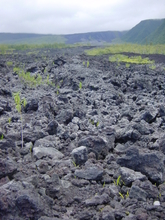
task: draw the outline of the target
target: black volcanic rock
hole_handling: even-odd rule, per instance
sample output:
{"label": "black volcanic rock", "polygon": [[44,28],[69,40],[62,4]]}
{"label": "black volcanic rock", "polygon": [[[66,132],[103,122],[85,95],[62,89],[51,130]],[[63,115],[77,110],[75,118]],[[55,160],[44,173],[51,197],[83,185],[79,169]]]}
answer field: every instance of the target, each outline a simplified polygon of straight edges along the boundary
{"label": "black volcanic rock", "polygon": [[[157,60],[155,70],[150,69],[148,65],[137,65],[131,64],[128,69],[123,62],[119,67],[116,63],[109,62],[109,55],[95,56],[88,56],[84,53],[84,49],[89,49],[89,47],[79,47],[59,49],[41,49],[37,51],[17,51],[17,53],[0,55],[0,197],[0,219],[5,220],[12,219],[16,220],[29,219],[39,220],[60,219],[70,220],[97,219],[163,219],[165,215],[164,205],[165,199],[164,187],[165,175],[165,138],[164,134],[165,128],[165,95],[164,72],[165,64],[162,56],[155,55],[151,58]],[[16,74],[12,72],[14,65],[30,72],[34,76],[41,75],[42,81],[39,85],[30,86]],[[21,99],[26,98],[27,104],[20,114],[17,110],[12,94],[19,91]],[[13,61],[13,66],[7,66],[7,61]],[[33,52],[29,57],[28,52]]]}

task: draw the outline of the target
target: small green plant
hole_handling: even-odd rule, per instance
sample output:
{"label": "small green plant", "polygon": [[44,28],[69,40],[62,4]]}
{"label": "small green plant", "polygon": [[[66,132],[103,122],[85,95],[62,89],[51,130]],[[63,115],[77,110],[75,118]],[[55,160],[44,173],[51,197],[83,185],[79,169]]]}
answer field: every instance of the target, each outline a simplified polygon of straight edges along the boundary
{"label": "small green plant", "polygon": [[31,144],[30,146],[30,151],[31,155],[33,151],[33,146]]}
{"label": "small green plant", "polygon": [[13,70],[16,74],[20,74],[18,73],[22,70],[18,67],[14,67]]}
{"label": "small green plant", "polygon": [[154,70],[156,69],[156,66],[154,65],[152,65],[148,67],[151,69]]}
{"label": "small green plant", "polygon": [[78,168],[79,166],[80,165],[76,165],[76,163],[72,160],[73,165]]}
{"label": "small green plant", "polygon": [[3,140],[4,138],[3,133],[0,138],[0,140]]}
{"label": "small green plant", "polygon": [[11,118],[9,118],[8,121],[9,125],[11,122]]}
{"label": "small green plant", "polygon": [[128,216],[130,214],[129,211],[127,211],[124,213]]}
{"label": "small green plant", "polygon": [[119,194],[120,195],[123,200],[124,198],[124,197],[122,193],[120,191]]}
{"label": "small green plant", "polygon": [[79,88],[81,91],[82,87],[82,82],[79,82]]}
{"label": "small green plant", "polygon": [[95,124],[93,119],[90,119],[90,122],[93,126]]}
{"label": "small green plant", "polygon": [[129,68],[130,66],[130,64],[128,63],[126,63],[126,67]]}
{"label": "small green plant", "polygon": [[59,90],[60,86],[58,84],[57,86],[57,90],[56,94],[58,95],[59,94]]}
{"label": "small green plant", "polygon": [[30,72],[26,72],[25,74],[24,70],[18,67],[14,67],[13,70],[16,74],[18,74],[19,77],[23,80],[25,84],[29,85],[31,87],[39,85],[42,83],[42,78],[40,74],[37,74],[37,76],[31,76],[31,73]]}
{"label": "small green plant", "polygon": [[21,121],[21,133],[22,147],[23,149],[23,123],[22,112],[21,108],[22,110],[22,105],[25,107],[27,103],[25,98],[24,97],[21,101],[20,94],[18,91],[17,93],[13,93],[13,95],[15,103],[16,106],[15,106],[17,110],[20,115]]}
{"label": "small green plant", "polygon": [[87,69],[89,66],[89,61],[87,61]]}
{"label": "small green plant", "polygon": [[117,186],[121,185],[120,181],[121,177],[120,175],[117,179]]}
{"label": "small green plant", "polygon": [[102,212],[104,208],[104,207],[100,208],[99,207],[99,211]]}
{"label": "small green plant", "polygon": [[85,66],[85,61],[83,61],[83,65]]}
{"label": "small green plant", "polygon": [[49,86],[50,83],[49,78],[49,75],[47,75],[46,82]]}
{"label": "small green plant", "polygon": [[96,126],[97,128],[99,125],[99,121],[97,121]]}
{"label": "small green plant", "polygon": [[8,61],[7,63],[6,61],[7,66],[12,66],[13,64],[13,62],[12,61]]}
{"label": "small green plant", "polygon": [[126,198],[130,197],[129,196],[129,192],[127,190]]}

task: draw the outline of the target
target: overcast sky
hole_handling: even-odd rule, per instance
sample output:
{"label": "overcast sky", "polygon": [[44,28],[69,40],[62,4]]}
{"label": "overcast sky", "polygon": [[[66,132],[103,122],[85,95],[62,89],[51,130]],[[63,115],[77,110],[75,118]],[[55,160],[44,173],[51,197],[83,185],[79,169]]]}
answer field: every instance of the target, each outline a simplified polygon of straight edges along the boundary
{"label": "overcast sky", "polygon": [[130,29],[142,20],[148,19],[165,18],[165,0],[80,0],[12,0],[0,0],[0,32],[21,33],[32,33],[55,34],[67,34],[89,32],[100,31],[117,30],[121,31]]}

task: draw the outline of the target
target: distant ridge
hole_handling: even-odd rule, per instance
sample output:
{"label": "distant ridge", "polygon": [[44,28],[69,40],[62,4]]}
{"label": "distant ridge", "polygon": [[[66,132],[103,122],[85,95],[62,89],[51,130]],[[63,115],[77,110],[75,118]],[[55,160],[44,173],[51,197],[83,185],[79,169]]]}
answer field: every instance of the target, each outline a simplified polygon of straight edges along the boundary
{"label": "distant ridge", "polygon": [[112,43],[115,39],[119,39],[127,32],[121,31],[104,31],[102,32],[96,32],[82,33],[66,35],[62,35],[67,39],[66,43],[73,44],[73,43],[84,42],[84,43],[91,42],[89,43],[103,42]]}
{"label": "distant ridge", "polygon": [[120,32],[121,31],[106,31],[102,32],[98,32],[80,33],[76,34],[60,35],[52,35],[36,34],[16,33],[0,33],[0,44],[26,44],[49,43],[64,43],[68,44],[83,43],[100,44],[98,43],[111,43],[115,40],[119,40],[125,33],[124,31]]}
{"label": "distant ridge", "polygon": [[131,29],[132,30],[126,31],[107,31],[97,32],[81,33],[61,35],[41,34],[36,34],[30,33],[32,34],[22,33],[0,33],[0,44],[44,44],[63,43],[68,44],[83,43],[87,44],[88,43],[96,45],[98,45],[106,43],[124,43],[124,42],[128,43],[147,44],[151,43],[156,44],[165,44],[165,19],[151,19],[147,20],[142,21]]}

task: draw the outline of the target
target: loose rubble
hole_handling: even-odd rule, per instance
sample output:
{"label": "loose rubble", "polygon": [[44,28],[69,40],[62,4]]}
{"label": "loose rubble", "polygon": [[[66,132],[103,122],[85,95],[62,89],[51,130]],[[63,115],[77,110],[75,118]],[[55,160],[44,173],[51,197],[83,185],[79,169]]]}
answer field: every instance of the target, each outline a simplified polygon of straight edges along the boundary
{"label": "loose rubble", "polygon": [[[15,54],[0,55],[0,220],[55,220],[59,219],[70,220],[156,220],[165,218],[165,102],[165,56],[163,56],[161,62],[152,56],[156,61],[156,69],[150,69],[148,65],[132,65],[126,67],[124,63],[119,66],[114,63],[110,63],[107,55],[92,57],[85,55],[84,50],[89,48],[81,47],[66,49],[45,51],[41,50],[34,53],[19,52]],[[43,84],[31,87],[18,76],[13,70],[15,66],[20,67],[34,75],[41,74]],[[22,108],[23,138],[23,149],[21,145],[21,120],[20,115],[16,109],[12,94],[19,91],[21,97],[27,99],[27,105]],[[7,66],[7,61],[11,61],[13,66]]]}

